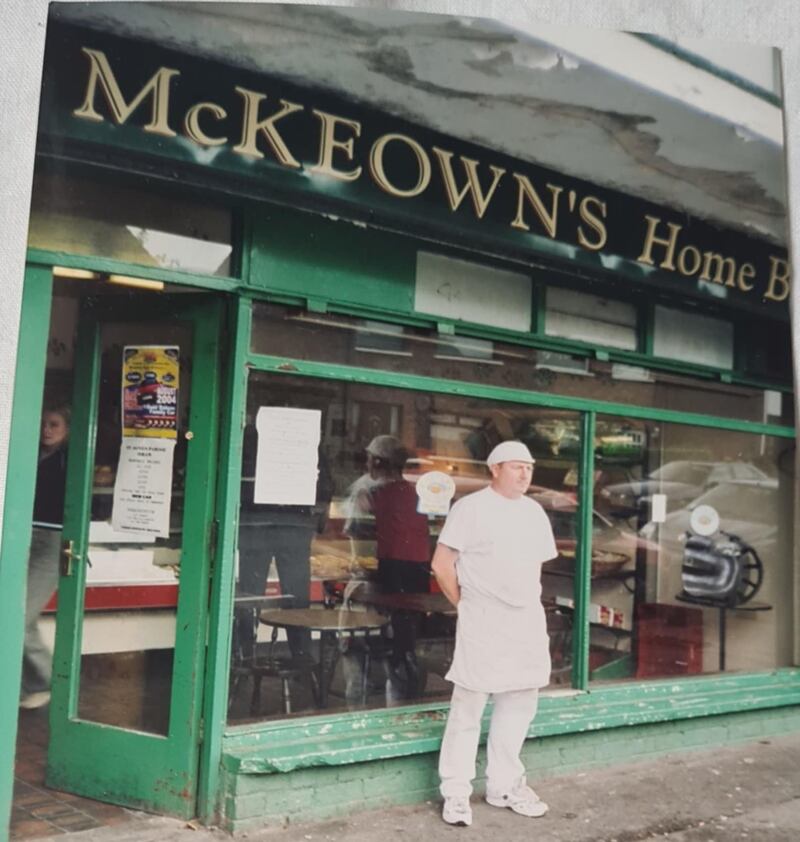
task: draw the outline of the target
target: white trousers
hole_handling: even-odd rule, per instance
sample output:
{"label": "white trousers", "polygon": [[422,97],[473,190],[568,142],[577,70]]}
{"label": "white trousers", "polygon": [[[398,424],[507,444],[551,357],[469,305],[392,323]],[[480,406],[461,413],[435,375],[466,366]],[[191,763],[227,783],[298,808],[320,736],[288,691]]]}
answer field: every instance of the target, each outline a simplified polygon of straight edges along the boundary
{"label": "white trousers", "polygon": [[[494,704],[487,745],[487,793],[499,796],[509,792],[526,773],[520,758],[520,753],[538,705],[538,688],[529,689],[492,694]],[[481,717],[490,694],[470,690],[455,684],[439,758],[440,791],[443,797],[469,797],[472,791],[471,782],[476,773],[476,758],[480,735]]]}

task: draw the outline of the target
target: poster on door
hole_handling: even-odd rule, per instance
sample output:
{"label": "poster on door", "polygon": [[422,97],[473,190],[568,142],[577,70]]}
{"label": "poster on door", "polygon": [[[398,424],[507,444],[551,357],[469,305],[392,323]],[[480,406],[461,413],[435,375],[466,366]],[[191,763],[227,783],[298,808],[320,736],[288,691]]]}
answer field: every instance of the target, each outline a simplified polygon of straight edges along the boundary
{"label": "poster on door", "polygon": [[177,439],[179,372],[179,346],[167,346],[145,345],[141,346],[125,346],[123,350],[122,373],[122,437]]}
{"label": "poster on door", "polygon": [[111,526],[117,532],[138,534],[165,538],[169,536],[173,464],[175,441],[170,440],[127,437],[123,439],[114,487]]}

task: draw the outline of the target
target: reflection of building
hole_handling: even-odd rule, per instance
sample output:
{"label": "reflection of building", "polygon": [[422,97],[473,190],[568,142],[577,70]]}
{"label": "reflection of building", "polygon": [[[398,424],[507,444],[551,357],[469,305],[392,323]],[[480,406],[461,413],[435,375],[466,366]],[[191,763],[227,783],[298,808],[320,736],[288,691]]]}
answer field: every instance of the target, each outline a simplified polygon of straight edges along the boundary
{"label": "reflection of building", "polygon": [[[411,453],[406,479],[434,469],[449,473],[460,496],[487,481],[481,462],[499,440],[518,437],[536,452],[535,490],[556,524],[562,556],[543,577],[557,680],[576,694],[549,698],[542,712],[551,747],[589,747],[601,713],[617,757],[635,752],[644,722],[659,746],[718,739],[726,714],[768,730],[797,725],[792,576],[793,432],[781,139],[779,106],[640,40],[608,33],[608,56],[636,45],[669,76],[675,63],[717,108],[711,85],[724,85],[736,113],[714,116],[573,55],[544,31],[535,37],[498,29],[490,22],[381,13],[272,6],[135,8],[115,4],[58,10],[48,45],[23,314],[7,498],[13,518],[3,537],[3,570],[25,558],[36,458],[35,430],[42,399],[73,394],[76,410],[70,454],[74,494],[65,533],[73,572],[61,581],[49,781],[65,789],[241,828],[331,814],[398,799],[398,779],[405,797],[428,798],[446,688],[440,675],[452,641],[452,618],[431,593],[421,610],[420,659],[428,673],[425,692],[403,709],[377,680],[392,644],[380,621],[360,627],[355,580],[368,579],[375,565],[374,542],[344,533],[346,491],[365,471],[365,448],[376,435],[395,435]],[[309,610],[340,619],[301,670],[284,643],[283,625],[260,624],[261,662],[236,662],[228,644],[235,599],[254,599],[252,616],[281,584],[274,575],[262,595],[237,593],[237,545],[244,421],[263,405],[320,410],[321,451],[332,475],[330,495],[311,492],[302,518],[311,535]],[[159,489],[171,492],[172,529],[150,549],[83,528],[106,515],[119,453],[120,350],[128,344],[180,345],[179,437],[173,472]],[[772,495],[770,528],[741,527],[764,556],[766,613],[729,622],[730,668],[741,671],[735,683],[717,673],[715,625],[703,609],[678,605],[680,562],[673,545],[681,510],[702,494],[729,517],[756,492]],[[90,542],[108,567],[137,553],[137,574],[158,563],[170,597],[148,604],[154,581],[91,581],[84,613],[82,560]],[[21,605],[22,576],[0,599],[12,621]],[[92,611],[97,588],[120,596],[113,613]],[[231,664],[249,691],[259,679],[262,693],[230,694]],[[325,708],[309,677],[332,679]],[[17,653],[8,651],[6,675],[18,674]],[[638,532],[660,506],[656,532]],[[670,478],[681,465],[699,476]],[[739,122],[755,139],[742,144]]]}

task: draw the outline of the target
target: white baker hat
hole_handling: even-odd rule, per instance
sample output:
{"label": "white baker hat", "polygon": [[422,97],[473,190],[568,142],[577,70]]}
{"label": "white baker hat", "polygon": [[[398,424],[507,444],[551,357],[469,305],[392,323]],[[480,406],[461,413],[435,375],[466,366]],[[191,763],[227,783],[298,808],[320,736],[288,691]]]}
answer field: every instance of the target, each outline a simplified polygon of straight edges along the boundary
{"label": "white baker hat", "polygon": [[526,445],[519,441],[504,441],[493,448],[485,462],[488,466],[508,461],[518,461],[527,462],[533,464],[535,461]]}

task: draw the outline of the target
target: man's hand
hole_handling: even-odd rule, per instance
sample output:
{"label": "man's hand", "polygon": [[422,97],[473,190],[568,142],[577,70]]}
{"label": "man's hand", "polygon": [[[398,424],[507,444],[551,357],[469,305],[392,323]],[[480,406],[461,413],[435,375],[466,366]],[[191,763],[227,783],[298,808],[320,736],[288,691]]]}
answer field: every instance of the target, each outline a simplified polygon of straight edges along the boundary
{"label": "man's hand", "polygon": [[460,591],[456,571],[456,563],[459,553],[454,549],[442,543],[437,543],[431,565],[432,570],[442,591],[451,603],[456,607],[460,599]]}

